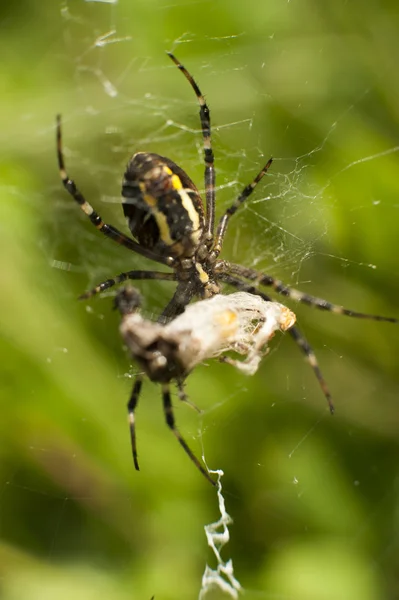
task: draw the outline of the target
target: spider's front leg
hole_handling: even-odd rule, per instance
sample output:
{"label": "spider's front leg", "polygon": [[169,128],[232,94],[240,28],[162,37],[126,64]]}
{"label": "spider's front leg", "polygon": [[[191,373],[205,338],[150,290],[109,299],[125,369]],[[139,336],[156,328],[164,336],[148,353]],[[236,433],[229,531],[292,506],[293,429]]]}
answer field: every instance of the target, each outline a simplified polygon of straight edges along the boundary
{"label": "spider's front leg", "polygon": [[137,374],[130,397],[127,405],[128,413],[128,419],[130,430],[132,452],[135,469],[139,471],[138,457],[137,450],[136,440],[135,419],[135,410],[137,406],[138,401],[142,386],[143,380],[142,376],[138,375]]}
{"label": "spider's front leg", "polygon": [[223,262],[221,268],[223,273],[235,275],[253,282],[255,287],[260,286],[270,287],[280,294],[292,300],[314,307],[318,309],[356,318],[367,319],[395,323],[399,322],[398,318],[382,316],[355,311],[333,303],[321,298],[316,297],[300,291],[285,284],[281,281],[273,277],[242,266],[238,264]]}
{"label": "spider's front leg", "polygon": [[[288,329],[288,333],[292,336],[304,354],[307,361],[318,379],[320,386],[327,401],[331,414],[334,414],[334,406],[331,394],[318,364],[317,358],[311,346],[308,342],[297,326],[293,326]],[[232,286],[239,290],[247,292],[251,294],[258,295],[267,302],[272,302],[272,298],[261,292],[258,288],[227,273],[219,272],[219,279],[227,284]]]}
{"label": "spider's front leg", "polygon": [[216,482],[211,478],[208,472],[201,464],[181,435],[176,426],[173,411],[170,392],[170,387],[168,383],[164,383],[162,386],[162,394],[164,414],[167,425],[171,429],[178,441],[197,468],[213,486],[216,486]]}

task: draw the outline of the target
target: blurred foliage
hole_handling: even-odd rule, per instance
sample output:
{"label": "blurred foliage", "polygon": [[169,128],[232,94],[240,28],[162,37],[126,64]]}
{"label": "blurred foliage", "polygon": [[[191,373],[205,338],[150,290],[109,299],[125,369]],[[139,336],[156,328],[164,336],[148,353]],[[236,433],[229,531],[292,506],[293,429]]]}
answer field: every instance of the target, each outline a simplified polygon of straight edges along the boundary
{"label": "blurred foliage", "polygon": [[[2,93],[0,164],[2,202],[0,266],[1,270],[1,502],[0,588],[4,600],[57,598],[166,600],[197,597],[206,560],[214,567],[202,526],[219,518],[215,493],[187,459],[164,424],[159,389],[148,383],[137,412],[141,473],[133,470],[125,412],[133,372],[122,346],[110,295],[82,304],[75,300],[84,289],[123,270],[150,266],[97,234],[62,188],[57,172],[54,137],[55,113],[63,112],[67,168],[104,219],[123,227],[118,201],[121,175],[130,152],[150,149],[178,161],[202,187],[201,137],[193,92],[163,53],[173,49],[201,85],[212,111],[221,210],[273,153],[273,172],[232,226],[224,256],[267,271],[304,290],[363,311],[398,316],[398,77],[399,9],[395,0],[338,2],[266,0],[197,2],[127,1],[111,4],[101,2],[30,0],[0,5]],[[290,339],[277,336],[258,373],[250,379],[215,361],[199,368],[189,377],[187,389],[192,401],[205,410],[202,418],[184,406],[176,406],[177,423],[198,456],[202,442],[209,466],[223,468],[227,510],[235,520],[224,556],[233,558],[236,575],[251,598],[374,600],[399,596],[399,436],[398,330],[394,325],[345,318],[296,307],[301,326],[314,347],[336,402],[336,416],[331,420],[313,374]],[[142,283],[147,313],[156,314],[171,296],[169,284]]]}

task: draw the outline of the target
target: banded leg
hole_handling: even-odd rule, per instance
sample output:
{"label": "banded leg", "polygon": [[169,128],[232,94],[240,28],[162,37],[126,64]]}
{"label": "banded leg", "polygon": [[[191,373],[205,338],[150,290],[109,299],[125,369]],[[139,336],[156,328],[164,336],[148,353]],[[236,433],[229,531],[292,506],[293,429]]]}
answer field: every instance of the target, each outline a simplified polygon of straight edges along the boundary
{"label": "banded leg", "polygon": [[133,271],[124,272],[99,284],[92,289],[80,295],[78,299],[81,300],[87,299],[129,279],[132,280],[162,280],[175,281],[176,277],[174,273],[169,273],[150,271],[133,270]]}
{"label": "banded leg", "polygon": [[172,431],[178,441],[197,468],[212,485],[217,485],[193,453],[177,429],[175,424],[169,384],[165,383],[162,386],[162,395],[164,412],[167,425]]}
{"label": "banded leg", "polygon": [[132,452],[135,469],[138,471],[140,471],[138,461],[136,441],[135,420],[134,412],[137,406],[138,401],[142,386],[143,380],[141,376],[137,376],[135,380],[129,401],[127,405],[128,413],[128,417],[130,432]]}
{"label": "banded leg", "polygon": [[57,114],[56,127],[57,153],[60,177],[64,186],[67,191],[79,205],[82,210],[88,217],[93,225],[106,236],[110,238],[117,243],[128,248],[128,249],[154,261],[170,266],[174,263],[170,258],[157,255],[146,249],[132,239],[126,236],[116,228],[111,225],[104,223],[101,217],[86,200],[77,187],[74,181],[69,178],[65,168],[62,146],[61,116]]}
{"label": "banded leg", "polygon": [[[323,393],[327,401],[331,414],[334,414],[334,407],[331,394],[318,364],[317,358],[312,348],[297,326],[292,326],[288,331],[303,352],[307,361],[315,374],[318,380]],[[220,274],[220,279],[229,285],[231,285],[240,290],[256,295],[267,301],[272,301],[272,299],[261,291],[256,287],[242,281],[236,277],[223,273]]]}
{"label": "banded leg", "polygon": [[200,117],[203,140],[205,171],[204,175],[205,179],[206,209],[206,236],[208,240],[212,240],[213,236],[215,213],[215,181],[214,158],[211,142],[211,133],[210,110],[206,103],[205,99],[193,77],[186,69],[176,58],[172,53],[167,52],[168,55],[175,64],[184,75],[190,84],[194,91],[198,100],[200,107]]}
{"label": "banded leg", "polygon": [[316,356],[312,348],[304,336],[298,328],[295,326],[289,329],[288,332],[298,345],[304,354],[307,360],[314,372],[318,380],[324,395],[328,403],[331,414],[334,414],[335,410],[331,394],[325,381],[318,364]]}
{"label": "banded leg", "polygon": [[216,239],[212,253],[213,259],[216,259],[219,255],[221,251],[224,238],[226,233],[229,220],[236,212],[238,209],[246,200],[250,196],[257,185],[263,177],[268,171],[272,163],[273,158],[270,158],[266,164],[250,184],[248,184],[230,207],[226,211],[220,220],[217,228]]}
{"label": "banded leg", "polygon": [[256,286],[260,285],[273,288],[276,292],[288,298],[301,303],[318,308],[318,309],[352,317],[380,321],[395,323],[399,322],[399,318],[388,317],[354,311],[332,303],[328,301],[302,292],[284,284],[283,282],[268,275],[263,274],[251,269],[243,267],[239,265],[225,262],[222,267],[223,272],[231,273],[254,282]]}

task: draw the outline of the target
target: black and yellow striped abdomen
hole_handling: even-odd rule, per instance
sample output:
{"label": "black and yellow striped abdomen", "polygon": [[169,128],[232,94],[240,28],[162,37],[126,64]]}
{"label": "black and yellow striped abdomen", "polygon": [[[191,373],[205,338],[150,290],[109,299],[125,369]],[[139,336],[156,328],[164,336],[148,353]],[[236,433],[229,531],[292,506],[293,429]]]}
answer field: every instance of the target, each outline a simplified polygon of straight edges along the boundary
{"label": "black and yellow striped abdomen", "polygon": [[128,163],[122,184],[123,208],[130,230],[140,245],[162,256],[169,256],[182,258],[192,256],[199,245],[204,231],[204,211],[202,201],[196,187],[184,171],[172,161],[159,155],[150,153],[136,153]]}

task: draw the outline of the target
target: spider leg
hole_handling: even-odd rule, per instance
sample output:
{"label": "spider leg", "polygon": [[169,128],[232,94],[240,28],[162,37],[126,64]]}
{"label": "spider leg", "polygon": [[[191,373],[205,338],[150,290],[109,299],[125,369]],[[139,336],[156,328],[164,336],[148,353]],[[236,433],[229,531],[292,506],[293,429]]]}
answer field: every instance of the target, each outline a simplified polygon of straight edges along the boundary
{"label": "spider leg", "polygon": [[[317,358],[312,348],[297,326],[292,326],[288,331],[305,355],[306,359],[316,376],[318,380],[323,393],[327,401],[331,414],[334,414],[334,405],[332,401],[332,397],[318,364]],[[270,297],[258,290],[258,288],[226,273],[221,273],[218,278],[229,285],[231,285],[240,290],[256,295],[267,301],[273,301]]]}
{"label": "spider leg", "polygon": [[271,287],[278,293],[295,301],[318,308],[318,309],[352,317],[380,321],[395,323],[399,322],[399,318],[388,317],[358,312],[329,302],[325,300],[302,292],[284,284],[283,282],[268,275],[263,274],[251,269],[235,264],[225,262],[222,268],[224,272],[231,273],[252,281],[257,285],[261,285]]}
{"label": "spider leg", "polygon": [[165,323],[170,321],[177,316],[183,313],[185,308],[189,303],[196,293],[194,287],[189,281],[180,281],[172,298],[162,312],[158,319],[158,322]]}
{"label": "spider leg", "polygon": [[133,280],[162,280],[175,281],[176,277],[174,273],[170,273],[150,271],[133,270],[133,271],[124,272],[99,284],[92,289],[83,293],[78,299],[80,300],[87,299],[108,289],[128,279]]}
{"label": "spider leg", "polygon": [[164,383],[162,386],[162,391],[163,405],[166,422],[169,428],[171,429],[178,441],[197,468],[214,487],[216,484],[193,453],[177,429],[175,423],[170,392],[170,387],[168,383]]}
{"label": "spider leg", "polygon": [[217,227],[216,240],[211,255],[213,259],[216,259],[219,255],[221,251],[223,242],[227,229],[228,224],[230,217],[234,215],[238,209],[252,193],[259,182],[268,171],[272,163],[273,158],[270,158],[266,164],[250,184],[248,184],[234,202],[225,212],[222,216]]}
{"label": "spider leg", "polygon": [[331,394],[324,378],[318,364],[316,356],[312,348],[298,327],[294,326],[288,330],[288,332],[298,345],[304,354],[308,363],[309,363],[315,374],[319,382],[321,388],[329,406],[330,413],[334,415],[335,410]]}
{"label": "spider leg", "polygon": [[205,175],[206,213],[206,223],[205,230],[206,239],[212,240],[213,236],[215,213],[215,181],[214,158],[211,142],[211,133],[210,110],[206,103],[205,99],[193,77],[186,69],[176,58],[172,53],[167,52],[168,55],[175,64],[188,80],[196,95],[200,106],[200,117],[203,139],[205,170]]}
{"label": "spider leg", "polygon": [[77,187],[74,181],[70,179],[66,171],[65,166],[62,145],[61,116],[57,114],[56,127],[57,153],[60,177],[65,188],[68,192],[75,200],[79,205],[83,211],[89,218],[93,225],[106,236],[110,238],[117,243],[126,247],[134,252],[152,260],[172,267],[170,258],[161,257],[144,248],[132,239],[126,236],[116,228],[111,225],[104,223],[101,217],[86,200]]}
{"label": "spider leg", "polygon": [[134,465],[136,470],[140,471],[138,462],[136,441],[135,422],[134,412],[137,405],[142,386],[143,380],[141,375],[136,377],[128,404],[127,403],[128,414],[128,418],[130,430],[131,443]]}
{"label": "spider leg", "polygon": [[187,394],[185,393],[184,386],[184,381],[182,380],[178,380],[177,382],[178,394],[179,400],[185,403],[189,406],[195,410],[200,414],[202,413],[202,410],[200,409],[193,403],[189,400]]}

